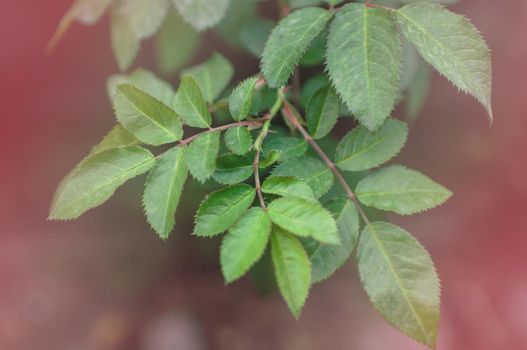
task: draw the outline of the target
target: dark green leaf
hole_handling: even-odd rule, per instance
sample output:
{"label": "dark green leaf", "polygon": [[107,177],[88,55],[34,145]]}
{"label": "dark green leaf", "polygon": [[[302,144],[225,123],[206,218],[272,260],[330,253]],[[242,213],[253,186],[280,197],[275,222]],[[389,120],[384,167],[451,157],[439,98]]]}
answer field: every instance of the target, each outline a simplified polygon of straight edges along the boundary
{"label": "dark green leaf", "polygon": [[236,184],[244,181],[250,177],[253,173],[253,161],[254,155],[241,156],[232,154],[230,155],[226,155],[219,158],[216,163],[217,168],[213,175],[214,180],[223,184]]}
{"label": "dark green leaf", "polygon": [[202,134],[190,143],[185,154],[190,172],[198,181],[203,182],[211,177],[216,168],[216,161],[219,152],[221,132],[216,131],[214,132],[207,132]]}
{"label": "dark green leaf", "polygon": [[239,155],[246,154],[250,150],[252,141],[250,132],[247,127],[241,126],[236,126],[238,127],[231,128],[226,132],[224,137],[225,143],[228,149],[234,153]]}
{"label": "dark green leaf", "polygon": [[194,234],[198,236],[214,236],[223,232],[228,229],[237,221],[240,216],[244,214],[251,205],[255,197],[255,189],[248,185],[242,184],[221,189],[210,194],[200,206],[198,210],[195,222]]}
{"label": "dark green leaf", "polygon": [[329,134],[337,122],[339,110],[339,100],[335,90],[331,87],[321,88],[318,92],[317,91],[310,100],[307,109],[306,117],[310,134],[315,139],[323,138]]}
{"label": "dark green leaf", "polygon": [[262,185],[262,192],[265,193],[277,195],[285,197],[289,197],[307,200],[316,200],[316,199],[310,186],[302,180],[294,177],[276,176],[271,176],[266,179]]}
{"label": "dark green leaf", "polygon": [[334,179],[331,170],[322,162],[314,158],[308,157],[301,158],[288,160],[280,164],[273,170],[272,175],[275,176],[293,176],[305,181],[312,188],[313,192],[317,198],[321,197],[324,194],[332,187]]}

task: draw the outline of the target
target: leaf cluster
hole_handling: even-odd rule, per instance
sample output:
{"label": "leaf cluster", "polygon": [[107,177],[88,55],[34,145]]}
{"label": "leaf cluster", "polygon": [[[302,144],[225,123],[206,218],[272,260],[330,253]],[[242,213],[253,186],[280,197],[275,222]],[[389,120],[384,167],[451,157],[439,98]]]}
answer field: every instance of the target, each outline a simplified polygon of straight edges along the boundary
{"label": "leaf cluster", "polygon": [[[484,105],[492,119],[490,52],[477,30],[467,19],[446,9],[440,2],[404,0],[365,2],[289,0],[285,17],[277,23],[258,15],[255,0],[239,3],[234,0],[195,1],[173,0],[173,11],[168,0],[77,1],[66,16],[90,24],[110,8],[113,45],[119,65],[124,71],[131,63],[141,41],[158,32],[160,68],[164,73],[179,69],[197,46],[199,31],[215,26],[215,30],[260,59],[260,72],[231,86],[235,68],[225,57],[216,52],[203,63],[181,71],[177,88],[144,69],[109,77],[107,87],[115,111],[116,125],[60,183],[50,213],[50,219],[72,220],[109,199],[118,188],[132,178],[147,173],[142,201],[147,222],[162,239],[168,239],[176,223],[176,212],[187,181],[193,181],[215,189],[203,199],[195,216],[194,236],[205,238],[222,235],[220,267],[227,284],[257,270],[264,256],[270,256],[278,288],[294,317],[299,317],[312,285],[328,278],[354,255],[363,286],[374,306],[391,325],[430,348],[435,347],[439,317],[439,280],[429,253],[409,232],[386,221],[385,213],[411,215],[437,207],[451,197],[451,192],[424,174],[392,162],[408,140],[409,124],[390,116],[397,103],[405,98],[409,117],[414,119],[422,105],[430,78],[430,66]],[[357,123],[340,139],[333,137],[333,130],[346,127],[352,119]],[[172,35],[181,36],[184,54],[175,52]],[[302,82],[299,73],[304,66],[318,72]]]}

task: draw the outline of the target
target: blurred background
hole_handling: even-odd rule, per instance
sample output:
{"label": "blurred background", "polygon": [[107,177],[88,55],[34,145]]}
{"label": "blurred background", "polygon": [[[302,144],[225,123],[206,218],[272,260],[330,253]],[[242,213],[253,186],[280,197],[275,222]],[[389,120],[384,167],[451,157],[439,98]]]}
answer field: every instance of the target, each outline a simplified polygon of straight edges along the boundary
{"label": "blurred background", "polygon": [[[91,146],[115,124],[112,110],[105,89],[105,79],[118,70],[111,55],[107,20],[94,27],[73,26],[51,56],[45,54],[45,46],[71,1],[3,1],[0,16],[0,98],[2,102],[0,148],[0,350],[68,350],[279,349],[303,350],[320,349],[424,349],[388,326],[373,309],[361,287],[352,261],[327,282],[314,287],[300,321],[294,320],[278,295],[261,296],[248,278],[224,288],[214,242],[190,238],[193,203],[178,213],[178,229],[167,243],[158,239],[145,222],[140,205],[141,181],[132,181],[103,206],[91,211],[75,222],[47,222],[46,217],[51,197],[62,176],[88,152]],[[493,52],[495,124],[490,128],[484,111],[473,99],[460,93],[441,77],[434,76],[431,96],[411,132],[409,143],[399,161],[424,172],[451,189],[456,195],[445,206],[419,216],[396,220],[421,240],[431,253],[442,279],[442,315],[438,349],[527,350],[527,93],[527,1],[463,0],[451,9],[468,16],[482,32]],[[254,72],[258,62],[230,49],[224,49],[226,56],[244,66],[242,73]],[[147,43],[137,64],[152,68],[151,44]],[[202,194],[188,187],[185,202],[194,203],[202,199]]]}

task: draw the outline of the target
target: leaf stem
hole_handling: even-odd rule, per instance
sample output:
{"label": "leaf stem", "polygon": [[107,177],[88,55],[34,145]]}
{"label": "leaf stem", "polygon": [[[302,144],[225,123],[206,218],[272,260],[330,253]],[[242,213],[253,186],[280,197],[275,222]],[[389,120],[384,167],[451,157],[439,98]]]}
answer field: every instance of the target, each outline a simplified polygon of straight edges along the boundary
{"label": "leaf stem", "polygon": [[188,144],[201,135],[207,133],[226,130],[234,127],[243,126],[256,126],[256,127],[265,125],[269,121],[269,117],[267,115],[257,119],[241,121],[233,123],[223,125],[216,127],[210,128],[204,131],[195,134],[185,139],[178,142],[176,147],[183,146]]}
{"label": "leaf stem", "polygon": [[262,126],[260,133],[254,143],[255,157],[253,163],[253,168],[255,183],[255,187],[260,204],[263,210],[268,210],[261,190],[261,184],[260,180],[259,173],[260,156],[263,142],[269,131],[271,121],[276,115],[280,109],[284,101],[283,96],[283,87],[278,91],[276,100],[269,112],[262,119],[266,118],[266,119]]}
{"label": "leaf stem", "polygon": [[351,201],[353,202],[362,218],[367,225],[371,224],[369,220],[358,200],[356,196],[334,163],[325,153],[317,143],[299,122],[292,111],[288,101],[284,100],[282,110],[284,115],[310,145],[333,173]]}

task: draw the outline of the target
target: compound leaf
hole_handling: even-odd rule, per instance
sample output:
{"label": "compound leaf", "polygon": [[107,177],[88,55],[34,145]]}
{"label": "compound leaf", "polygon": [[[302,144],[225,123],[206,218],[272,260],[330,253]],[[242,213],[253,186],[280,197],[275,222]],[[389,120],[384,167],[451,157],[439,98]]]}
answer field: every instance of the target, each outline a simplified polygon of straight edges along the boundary
{"label": "compound leaf", "polygon": [[311,269],[308,257],[302,245],[298,239],[289,233],[275,226],[271,235],[271,252],[277,283],[280,291],[285,301],[295,318],[298,318],[307,298],[311,284]]}
{"label": "compound leaf", "polygon": [[421,343],[431,348],[435,348],[440,309],[440,283],[430,256],[423,246],[405,230],[391,224],[383,222],[373,222],[363,230],[358,248],[357,258],[359,271],[363,286],[375,307],[390,324],[404,333]]}
{"label": "compound leaf", "polygon": [[134,135],[137,139],[144,143],[152,145],[159,145],[177,141],[181,139],[183,133],[180,119],[172,109],[157,99],[130,84],[122,84],[117,87],[117,90],[113,98],[114,109],[118,120],[124,127],[128,131]]}
{"label": "compound leaf", "polygon": [[116,190],[128,180],[144,173],[150,169],[155,163],[155,158],[148,150],[134,146],[113,148],[93,154],[82,161],[60,184],[55,195],[49,217],[54,220],[64,220],[75,219],[91,208],[97,207],[111,197]]}
{"label": "compound leaf", "polygon": [[185,161],[184,148],[178,147],[174,147],[161,155],[147,177],[146,185],[143,197],[143,204],[147,219],[154,230],[158,233],[161,238],[166,239],[169,235],[173,228],[175,223],[175,214],[183,188],[188,175],[188,169]]}
{"label": "compound leaf", "polygon": [[223,232],[228,229],[237,221],[240,216],[244,214],[251,205],[255,197],[255,189],[248,185],[242,184],[221,189],[212,193],[203,201],[198,210],[195,222],[194,234],[198,236],[214,236]]}
{"label": "compound leaf", "polygon": [[289,78],[292,72],[294,67],[307,49],[312,40],[324,29],[327,23],[332,18],[332,13],[323,9],[313,7],[295,11],[281,21],[273,30],[265,46],[262,56],[262,71],[265,76],[270,87],[275,88],[285,84]]}
{"label": "compound leaf", "polygon": [[270,216],[273,223],[294,234],[304,237],[311,237],[316,240],[328,244],[340,244],[337,226],[335,221],[331,214],[316,201],[299,199],[290,197],[286,197],[275,200],[269,205],[268,210]]}
{"label": "compound leaf", "polygon": [[260,208],[254,207],[245,212],[229,231],[223,240],[220,251],[220,259],[221,267],[226,283],[230,283],[243,276],[261,257],[265,251],[270,234],[272,225],[268,214]]}
{"label": "compound leaf", "polygon": [[350,3],[341,8],[331,26],[328,38],[327,63],[329,74],[337,91],[358,120],[369,129],[374,130],[381,126],[392,110],[396,102],[401,61],[401,47],[394,16],[386,9],[369,7],[365,4],[358,4]]}
{"label": "compound leaf", "polygon": [[377,171],[359,182],[356,189],[356,193],[358,198],[363,204],[383,210],[392,211],[402,215],[409,215],[430,209],[444,203],[452,194],[449,190],[438,184],[426,176],[416,171],[397,165],[393,165]]}
{"label": "compound leaf", "polygon": [[351,171],[359,171],[366,170],[381,165],[396,156],[405,144],[408,133],[408,129],[406,123],[393,119],[389,119],[377,130],[372,132],[363,126],[359,126],[347,134],[339,143],[336,150],[335,162],[338,167],[344,170]]}

